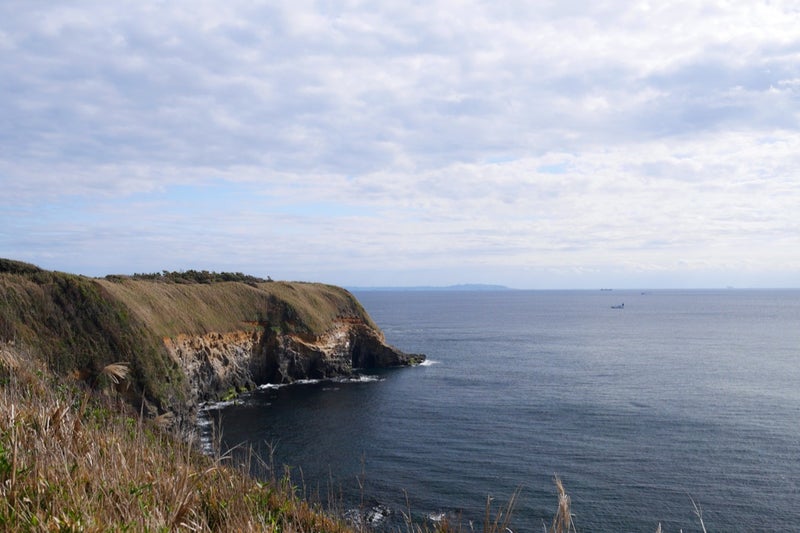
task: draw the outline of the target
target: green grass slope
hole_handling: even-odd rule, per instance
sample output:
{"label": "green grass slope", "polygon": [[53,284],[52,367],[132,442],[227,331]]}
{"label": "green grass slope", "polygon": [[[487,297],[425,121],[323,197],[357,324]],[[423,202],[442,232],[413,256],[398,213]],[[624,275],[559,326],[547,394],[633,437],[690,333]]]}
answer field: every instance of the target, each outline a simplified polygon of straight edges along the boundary
{"label": "green grass slope", "polygon": [[177,405],[186,398],[186,390],[181,372],[167,357],[162,344],[132,312],[125,304],[114,297],[100,283],[85,277],[22,267],[5,259],[0,266],[0,310],[0,341],[14,342],[28,347],[45,361],[50,369],[61,375],[75,372],[87,376],[95,376],[108,364],[119,361],[130,362],[132,371],[130,394],[132,400],[140,394],[163,409],[168,405]]}
{"label": "green grass slope", "polygon": [[110,363],[124,361],[131,364],[131,386],[128,390],[131,402],[142,396],[160,412],[186,403],[188,391],[183,374],[164,348],[163,339],[183,334],[198,335],[213,332],[223,333],[264,327],[298,335],[311,341],[332,327],[335,321],[342,318],[361,320],[378,329],[357,300],[342,288],[317,283],[283,282],[223,281],[211,283],[180,283],[167,279],[146,279],[118,276],[100,279],[43,270],[29,264],[0,258],[0,341],[21,343],[39,353],[51,369],[62,375],[73,372],[91,376]]}

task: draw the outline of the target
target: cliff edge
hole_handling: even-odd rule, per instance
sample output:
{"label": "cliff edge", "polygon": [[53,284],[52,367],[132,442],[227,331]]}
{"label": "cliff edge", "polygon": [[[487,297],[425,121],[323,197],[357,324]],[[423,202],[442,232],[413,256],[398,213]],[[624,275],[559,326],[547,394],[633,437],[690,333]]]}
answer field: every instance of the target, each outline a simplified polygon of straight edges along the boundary
{"label": "cliff edge", "polygon": [[424,356],[405,353],[387,344],[383,335],[354,296],[343,288],[318,283],[257,281],[176,282],[156,276],[150,279],[115,276],[99,279],[43,270],[25,263],[0,259],[0,341],[24,343],[32,348],[57,372],[91,376],[111,362],[124,361],[130,363],[132,380],[120,393],[135,405],[142,404],[152,415],[172,411],[180,419],[193,416],[200,402],[218,399],[233,391],[241,392],[265,383],[287,383],[301,379],[347,376],[356,370],[414,365],[424,360]]}

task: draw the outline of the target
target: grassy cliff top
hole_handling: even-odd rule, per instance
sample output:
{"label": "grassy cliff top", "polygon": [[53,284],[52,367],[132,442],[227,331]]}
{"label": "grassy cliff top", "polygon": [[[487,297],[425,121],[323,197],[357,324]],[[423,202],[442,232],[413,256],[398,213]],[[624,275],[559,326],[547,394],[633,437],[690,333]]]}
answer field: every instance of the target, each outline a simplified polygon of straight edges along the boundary
{"label": "grassy cliff top", "polygon": [[106,291],[132,311],[151,331],[162,337],[173,337],[179,334],[197,334],[234,331],[256,324],[279,326],[300,334],[316,336],[328,330],[337,318],[356,317],[376,327],[358,301],[345,289],[325,284],[298,282],[272,282],[252,283],[234,282],[196,283],[190,284],[134,279],[95,280]]}
{"label": "grassy cliff top", "polygon": [[[327,332],[338,318],[357,318],[378,329],[359,302],[346,289],[326,284],[302,282],[274,282],[239,273],[189,272],[126,276],[114,275],[99,279],[43,270],[29,263],[0,258],[0,311],[5,310],[7,322],[14,322],[9,313],[12,308],[47,311],[53,308],[40,300],[52,300],[59,304],[67,300],[104,300],[134,316],[153,333],[161,337],[231,331],[254,325],[280,326],[296,333],[314,336]],[[18,315],[30,327],[37,317],[21,311]]]}

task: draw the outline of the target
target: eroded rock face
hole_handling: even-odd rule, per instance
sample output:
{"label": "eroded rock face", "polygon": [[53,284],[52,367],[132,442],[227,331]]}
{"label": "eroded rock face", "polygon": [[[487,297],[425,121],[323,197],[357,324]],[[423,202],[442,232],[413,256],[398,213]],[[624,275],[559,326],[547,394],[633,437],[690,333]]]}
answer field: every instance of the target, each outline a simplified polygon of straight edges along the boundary
{"label": "eroded rock face", "polygon": [[212,333],[201,336],[180,335],[171,339],[164,339],[165,347],[172,358],[178,362],[186,375],[195,401],[205,401],[217,398],[231,388],[243,389],[251,388],[255,385],[252,368],[254,349],[259,343],[259,334],[239,331],[227,333]]}
{"label": "eroded rock face", "polygon": [[171,357],[180,364],[188,379],[195,403],[221,398],[231,390],[248,390],[265,383],[289,383],[302,379],[320,379],[351,375],[355,369],[369,369],[418,364],[424,360],[424,356],[404,353],[386,344],[382,334],[362,321],[349,319],[338,321],[327,333],[311,341],[296,335],[279,333],[267,328],[254,332],[211,333],[199,336],[182,335],[163,340]]}
{"label": "eroded rock face", "polygon": [[424,361],[426,356],[419,354],[406,354],[387,344],[382,333],[371,328],[365,324],[353,324],[351,331],[351,363],[354,368],[368,369],[415,365]]}

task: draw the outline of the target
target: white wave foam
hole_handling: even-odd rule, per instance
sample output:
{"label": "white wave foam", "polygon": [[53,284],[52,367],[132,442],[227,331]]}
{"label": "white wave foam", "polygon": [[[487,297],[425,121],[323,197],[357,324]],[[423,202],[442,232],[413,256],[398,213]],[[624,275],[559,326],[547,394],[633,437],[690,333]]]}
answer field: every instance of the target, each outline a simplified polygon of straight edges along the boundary
{"label": "white wave foam", "polygon": [[270,383],[259,385],[258,388],[260,390],[277,390],[286,387],[291,386],[295,386],[310,385],[317,384],[323,381],[319,379],[300,379],[289,383]]}
{"label": "white wave foam", "polygon": [[200,449],[203,454],[207,456],[213,457],[215,452],[214,446],[210,438],[204,438],[200,438],[199,443]]}
{"label": "white wave foam", "polygon": [[263,384],[258,386],[259,391],[260,390],[276,390],[282,388],[286,386],[286,384],[282,384],[266,383],[268,384]]}
{"label": "white wave foam", "polygon": [[430,359],[426,359],[426,360],[420,363],[419,366],[431,366],[435,364],[439,364],[440,363],[439,361],[435,361]]}
{"label": "white wave foam", "polygon": [[379,503],[367,509],[350,509],[344,512],[344,519],[361,530],[365,524],[373,527],[378,526],[394,513],[388,506]]}
{"label": "white wave foam", "polygon": [[205,408],[207,406],[203,406],[197,413],[196,422],[196,430],[195,437],[202,453],[209,456],[213,456],[214,452],[214,447],[212,438],[213,432],[213,422]]}
{"label": "white wave foam", "polygon": [[239,399],[234,399],[232,400],[215,402],[211,402],[204,405],[199,409],[202,411],[206,411],[217,410],[233,405],[242,405],[243,401]]}
{"label": "white wave foam", "polygon": [[380,382],[386,379],[376,375],[359,374],[358,375],[336,378],[332,380],[338,383],[367,383]]}
{"label": "white wave foam", "polygon": [[386,379],[377,375],[361,374],[357,375],[324,379],[301,379],[288,383],[271,383],[263,384],[258,386],[258,390],[277,390],[289,386],[293,386],[312,385],[329,382],[336,383],[365,383],[380,382]]}

